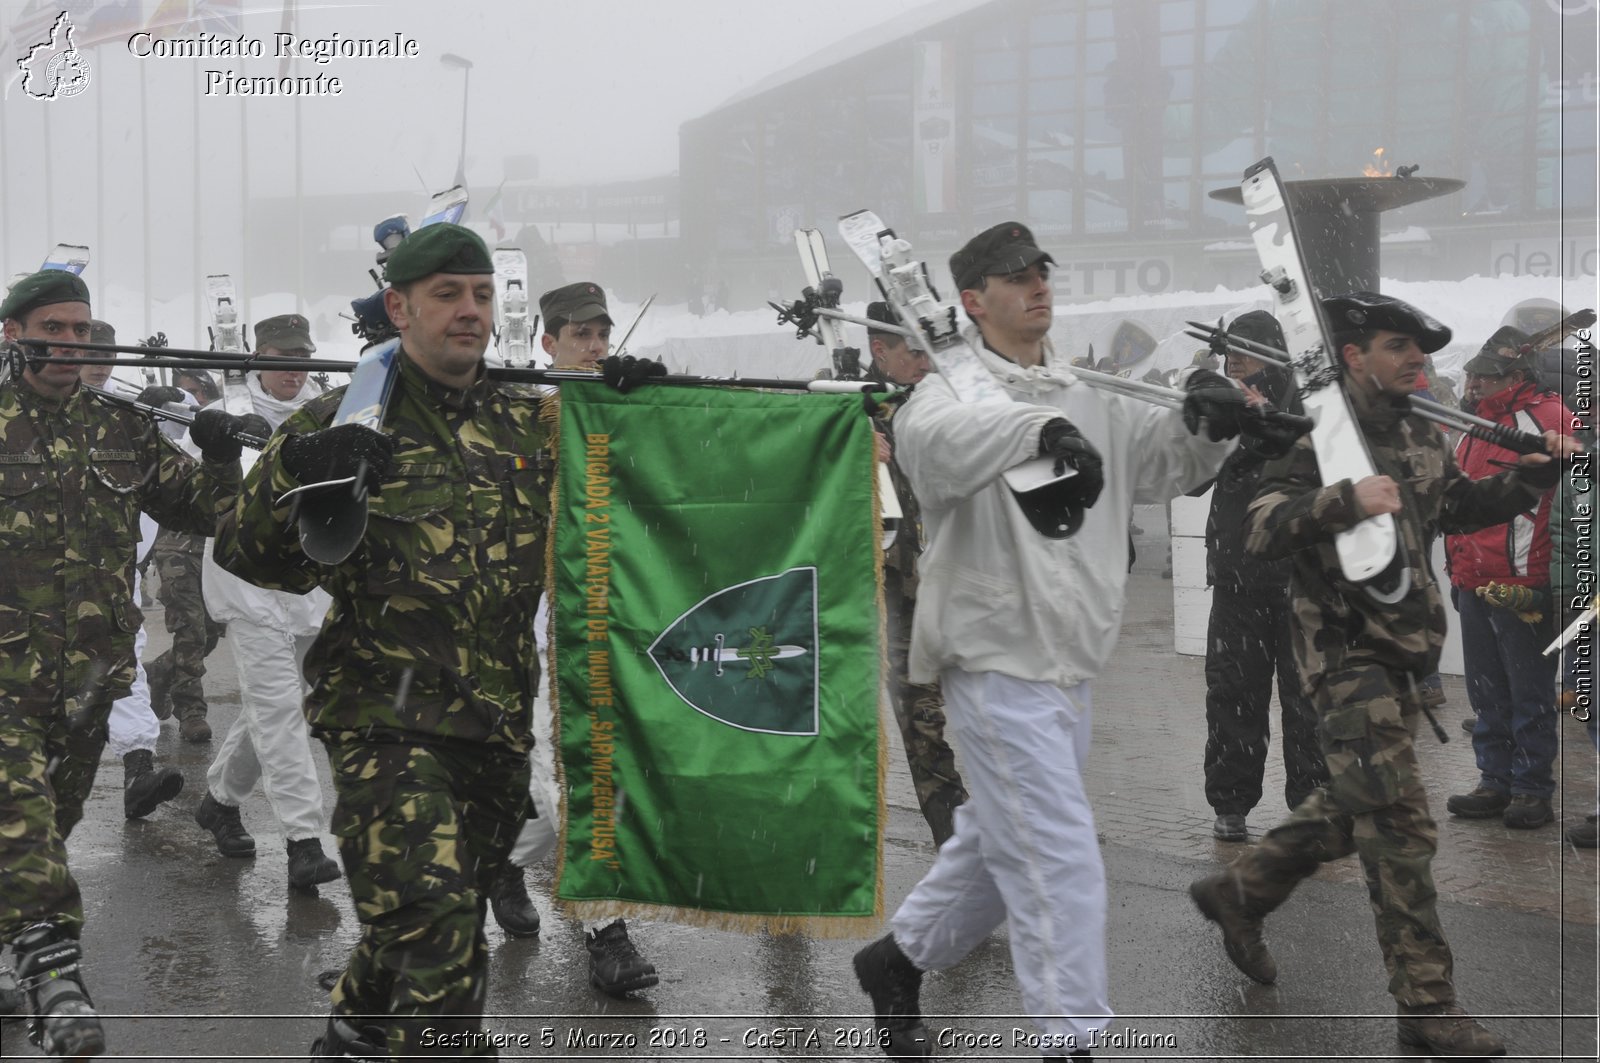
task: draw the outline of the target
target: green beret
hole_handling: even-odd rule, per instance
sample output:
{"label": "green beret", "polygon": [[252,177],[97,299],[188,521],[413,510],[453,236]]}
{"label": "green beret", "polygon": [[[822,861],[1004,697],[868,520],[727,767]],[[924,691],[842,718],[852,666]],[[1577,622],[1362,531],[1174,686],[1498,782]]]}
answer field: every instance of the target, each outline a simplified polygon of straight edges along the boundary
{"label": "green beret", "polygon": [[545,321],[564,321],[580,323],[603,317],[608,324],[613,323],[609,315],[604,292],[599,286],[591,282],[577,282],[544,293],[540,298],[540,311]]}
{"label": "green beret", "polygon": [[391,285],[406,284],[436,273],[477,275],[494,273],[490,254],[482,239],[469,229],[452,223],[440,222],[417,229],[399,243],[390,254],[386,267],[386,280]]}
{"label": "green beret", "polygon": [[0,306],[0,320],[21,319],[37,307],[64,302],[91,303],[88,287],[78,275],[64,270],[44,270],[27,276],[16,282]]}

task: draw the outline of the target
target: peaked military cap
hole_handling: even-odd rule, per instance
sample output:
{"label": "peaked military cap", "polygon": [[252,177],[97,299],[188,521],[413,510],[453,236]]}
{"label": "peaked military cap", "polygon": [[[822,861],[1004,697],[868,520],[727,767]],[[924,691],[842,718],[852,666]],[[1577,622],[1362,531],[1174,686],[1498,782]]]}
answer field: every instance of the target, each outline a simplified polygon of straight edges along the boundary
{"label": "peaked military cap", "polygon": [[255,346],[258,351],[268,346],[281,350],[304,350],[315,353],[316,348],[309,331],[309,323],[303,315],[290,313],[273,317],[258,322],[255,327]]}
{"label": "peaked military cap", "polygon": [[483,240],[468,228],[452,223],[440,222],[417,229],[399,243],[390,254],[386,266],[386,280],[391,285],[405,284],[436,273],[468,275],[492,274],[494,270],[490,254]]}
{"label": "peaked military cap", "polygon": [[976,288],[984,276],[1009,274],[1022,271],[1041,261],[1054,263],[1055,259],[1038,247],[1032,232],[1019,222],[1011,221],[994,226],[975,236],[951,256],[949,263],[952,277],[959,289]]}
{"label": "peaked military cap", "polygon": [[109,323],[94,318],[90,323],[90,342],[97,343],[114,344],[116,340],[115,330]]}
{"label": "peaked military cap", "polygon": [[86,283],[76,274],[63,270],[43,270],[18,280],[0,305],[0,320],[15,318],[20,319],[38,307],[64,302],[90,303],[90,295]]}
{"label": "peaked military cap", "polygon": [[603,289],[591,282],[577,282],[544,293],[539,300],[541,314],[545,321],[562,320],[577,323],[603,318],[609,323],[613,323],[609,314]]}

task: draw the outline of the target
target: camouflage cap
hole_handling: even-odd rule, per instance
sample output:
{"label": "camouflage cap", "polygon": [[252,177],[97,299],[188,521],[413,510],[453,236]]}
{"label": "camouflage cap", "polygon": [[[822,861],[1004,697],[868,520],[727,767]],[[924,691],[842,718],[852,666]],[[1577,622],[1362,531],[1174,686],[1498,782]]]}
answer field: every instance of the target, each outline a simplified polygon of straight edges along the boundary
{"label": "camouflage cap", "polygon": [[1462,370],[1468,374],[1483,376],[1503,376],[1515,371],[1537,372],[1538,361],[1535,353],[1523,350],[1530,338],[1527,334],[1512,326],[1507,325],[1500,328],[1485,342],[1476,355],[1465,363]]}
{"label": "camouflage cap", "polygon": [[0,305],[0,320],[20,319],[38,307],[63,302],[75,302],[90,303],[90,295],[86,284],[78,275],[64,270],[44,270],[18,279]]}
{"label": "camouflage cap", "polygon": [[976,288],[984,276],[1009,274],[1019,272],[1041,261],[1054,263],[1055,259],[1038,247],[1032,232],[1019,222],[1013,221],[994,226],[978,234],[951,256],[949,263],[952,276],[959,289]]}
{"label": "camouflage cap", "polygon": [[116,343],[116,335],[113,326],[103,320],[93,319],[90,323],[90,342],[97,343],[112,344]]}
{"label": "camouflage cap", "polygon": [[540,312],[547,323],[553,320],[584,322],[603,317],[608,324],[613,322],[609,315],[604,290],[592,282],[577,282],[544,293],[539,300]]}
{"label": "camouflage cap", "polygon": [[494,270],[490,254],[483,240],[469,229],[452,223],[440,222],[416,230],[400,242],[389,255],[386,267],[386,280],[391,285],[405,284],[436,273],[471,275],[492,274]]}
{"label": "camouflage cap", "polygon": [[315,352],[316,348],[309,331],[309,321],[301,314],[285,314],[269,318],[257,323],[255,327],[255,344],[257,351],[267,347],[272,347],[282,351],[299,350]]}

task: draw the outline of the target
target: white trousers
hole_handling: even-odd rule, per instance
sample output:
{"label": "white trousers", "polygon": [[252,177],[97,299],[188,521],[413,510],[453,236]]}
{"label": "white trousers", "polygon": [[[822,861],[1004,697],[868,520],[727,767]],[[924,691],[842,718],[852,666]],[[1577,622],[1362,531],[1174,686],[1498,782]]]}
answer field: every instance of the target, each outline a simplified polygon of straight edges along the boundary
{"label": "white trousers", "polygon": [[1069,1036],[1077,1048],[1088,1046],[1091,1031],[1104,1029],[1112,1014],[1107,991],[1105,876],[1082,776],[1091,743],[1090,683],[1065,689],[995,673],[969,673],[951,668],[941,675],[948,725],[963,754],[961,770],[970,798],[956,810],[954,836],[940,848],[933,866],[902,903],[891,922],[893,937],[907,957],[921,970],[942,970],[960,961],[1009,917],[1013,963],[1025,1014],[1058,1046]]}
{"label": "white trousers", "polygon": [[286,840],[312,839],[324,831],[323,797],[302,706],[304,690],[300,667],[315,636],[296,637],[239,619],[228,623],[228,642],[233,654],[239,680],[241,707],[206,775],[210,796],[224,805],[239,807],[259,781]]}
{"label": "white trousers", "polygon": [[[113,703],[108,722],[110,750],[114,756],[120,759],[130,752],[143,749],[154,752],[160,732],[160,724],[152,710],[149,686],[142,660],[147,642],[145,625],[141,624],[135,638],[134,651],[136,666],[135,679],[127,696]],[[135,602],[140,596],[141,577],[135,568],[133,593]]]}

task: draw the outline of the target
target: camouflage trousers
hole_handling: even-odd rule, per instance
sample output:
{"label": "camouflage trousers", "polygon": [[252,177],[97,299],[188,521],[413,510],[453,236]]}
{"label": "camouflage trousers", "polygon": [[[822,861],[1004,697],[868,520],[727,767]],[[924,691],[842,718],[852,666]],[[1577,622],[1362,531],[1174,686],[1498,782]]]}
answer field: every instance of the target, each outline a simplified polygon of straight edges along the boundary
{"label": "camouflage trousers", "polygon": [[106,741],[110,703],[90,708],[76,727],[70,727],[64,714],[28,715],[0,709],[0,942],[8,941],[27,926],[44,921],[52,922],[75,939],[81,933],[83,914],[80,891],[68,868],[65,841],[82,815]]}
{"label": "camouflage trousers", "polygon": [[[448,1036],[478,1032],[486,993],[488,949],[483,929],[489,883],[506,860],[528,811],[528,757],[487,755],[481,750],[325,739],[337,797],[332,823],[362,932],[331,997],[334,1012],[385,1026],[392,1057],[496,1055],[492,1045],[464,1051],[450,1044],[473,1040]],[[430,1027],[435,1037],[421,1036]]]}
{"label": "camouflage trousers", "polygon": [[216,647],[224,628],[209,617],[204,602],[202,588],[202,559],[206,540],[201,536],[162,530],[152,546],[151,556],[161,579],[157,595],[164,608],[164,627],[172,636],[172,647],[145,665],[153,693],[153,707],[159,718],[175,715],[179,720],[206,715],[207,707],[203,689],[206,659]]}
{"label": "camouflage trousers", "polygon": [[938,684],[912,684],[908,678],[910,602],[902,603],[897,611],[895,600],[889,597],[888,636],[889,698],[899,727],[919,805],[931,829],[937,847],[952,837],[954,810],[969,797],[956,768],[954,754],[945,737],[946,719],[942,694]]}
{"label": "camouflage trousers", "polygon": [[1354,667],[1325,678],[1312,698],[1319,715],[1319,734],[1326,755],[1329,779],[1230,867],[1249,913],[1260,918],[1275,909],[1321,864],[1357,853],[1364,871],[1391,994],[1405,1007],[1454,1003],[1453,957],[1439,924],[1431,863],[1437,848],[1438,828],[1429,811],[1413,743],[1422,707],[1404,678],[1378,666]]}

